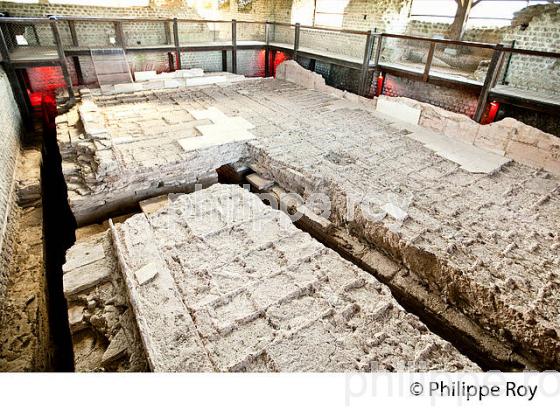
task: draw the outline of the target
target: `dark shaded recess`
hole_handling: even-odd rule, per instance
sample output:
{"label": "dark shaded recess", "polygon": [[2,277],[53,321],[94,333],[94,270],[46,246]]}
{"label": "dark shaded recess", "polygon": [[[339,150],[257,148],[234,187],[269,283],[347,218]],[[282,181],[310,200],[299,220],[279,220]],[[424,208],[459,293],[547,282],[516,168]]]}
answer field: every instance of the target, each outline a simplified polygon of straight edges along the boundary
{"label": "dark shaded recess", "polygon": [[65,261],[65,252],[75,241],[76,222],[70,210],[67,200],[67,188],[62,173],[60,152],[57,145],[55,120],[56,114],[56,103],[54,98],[44,98],[42,106],[43,134],[43,140],[41,174],[43,210],[43,228],[45,265],[48,300],[48,314],[54,348],[53,357],[53,371],[74,371],[74,364],[72,342],[68,319],[67,305],[63,290],[62,267]]}

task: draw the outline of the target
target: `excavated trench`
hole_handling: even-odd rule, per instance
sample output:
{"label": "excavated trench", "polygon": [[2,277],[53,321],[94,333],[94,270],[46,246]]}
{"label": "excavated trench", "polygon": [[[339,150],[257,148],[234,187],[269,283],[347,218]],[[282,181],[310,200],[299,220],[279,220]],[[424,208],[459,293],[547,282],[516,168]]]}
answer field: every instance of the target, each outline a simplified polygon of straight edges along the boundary
{"label": "excavated trench", "polygon": [[62,269],[65,259],[66,250],[75,242],[75,235],[76,223],[68,204],[67,197],[67,190],[61,167],[61,158],[56,139],[56,128],[55,124],[56,106],[43,104],[43,139],[41,173],[43,216],[43,230],[46,280],[47,284],[47,292],[49,296],[48,311],[50,330],[53,346],[53,371],[74,371],[74,364],[72,342],[68,321],[67,305],[63,290]]}
{"label": "excavated trench", "polygon": [[[462,353],[485,370],[513,371],[538,368],[533,359],[518,354],[512,346],[506,346],[491,336],[463,314],[443,302],[439,296],[434,294],[413,279],[416,275],[370,244],[363,241],[358,234],[349,234],[351,227],[331,227],[325,231],[304,216],[294,224],[352,263],[373,275],[381,282],[388,286],[396,300],[409,312],[417,316],[433,332],[449,342]],[[65,261],[65,253],[75,242],[76,222],[68,205],[66,184],[62,173],[60,152],[56,140],[56,130],[54,124],[54,114],[49,113],[45,121],[42,173],[45,249],[49,299],[49,314],[55,350],[56,370],[73,370],[72,338],[69,330],[67,304],[64,296],[62,282],[62,266]],[[240,172],[229,165],[216,169],[219,183],[243,185],[247,184],[247,172]],[[93,222],[101,222],[108,217],[114,217],[140,211],[138,207],[126,207]],[[379,268],[379,262],[396,265],[399,275],[393,273],[389,275]],[[264,192],[253,189],[254,194]],[[397,275],[399,280],[393,280]]]}
{"label": "excavated trench", "polygon": [[[529,368],[538,368],[533,363],[516,354],[511,354],[511,348],[494,339],[459,312],[443,304],[436,295],[431,295],[424,289],[414,289],[414,286],[399,286],[392,282],[379,268],[379,262],[383,263],[396,264],[389,257],[354,236],[339,228],[322,230],[305,216],[293,223],[298,227],[344,258],[372,275],[381,282],[388,286],[398,303],[409,312],[417,316],[431,331],[449,342],[462,353],[485,370],[517,371]],[[51,124],[45,127],[42,170],[45,252],[48,292],[50,297],[49,314],[55,350],[55,370],[70,371],[74,369],[72,339],[68,322],[68,306],[63,292],[62,279],[62,266],[65,262],[65,253],[75,242],[75,230],[77,226],[67,202],[67,191],[61,168],[61,159],[56,140],[56,133]],[[216,170],[219,183],[240,185],[245,187],[250,186],[246,177],[250,170],[240,171],[226,165]],[[107,217],[130,214],[131,209],[127,208],[113,213]],[[250,188],[254,194],[273,193]],[[270,201],[263,200],[268,206]],[[104,218],[95,222],[103,222]]]}

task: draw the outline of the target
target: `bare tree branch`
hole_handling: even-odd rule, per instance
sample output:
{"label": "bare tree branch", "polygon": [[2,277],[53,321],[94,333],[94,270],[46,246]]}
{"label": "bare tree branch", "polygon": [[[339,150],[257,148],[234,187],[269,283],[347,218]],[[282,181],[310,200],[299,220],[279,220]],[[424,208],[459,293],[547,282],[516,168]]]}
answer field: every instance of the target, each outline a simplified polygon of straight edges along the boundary
{"label": "bare tree branch", "polygon": [[473,7],[480,3],[482,0],[477,0],[473,1],[471,8],[472,7]]}

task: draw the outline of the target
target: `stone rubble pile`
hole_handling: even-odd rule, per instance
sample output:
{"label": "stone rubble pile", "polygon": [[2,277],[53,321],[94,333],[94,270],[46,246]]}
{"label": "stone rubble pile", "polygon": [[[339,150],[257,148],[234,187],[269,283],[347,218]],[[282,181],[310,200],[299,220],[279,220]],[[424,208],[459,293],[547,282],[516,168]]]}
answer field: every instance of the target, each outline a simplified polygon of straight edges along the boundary
{"label": "stone rubble pile", "polygon": [[68,251],[63,271],[64,294],[68,302],[68,313],[73,342],[75,366],[77,371],[129,371],[133,372],[144,371],[148,369],[147,363],[137,328],[136,319],[128,303],[126,289],[124,282],[118,271],[116,259],[112,252],[112,241],[107,231],[92,236],[85,240],[80,241]]}

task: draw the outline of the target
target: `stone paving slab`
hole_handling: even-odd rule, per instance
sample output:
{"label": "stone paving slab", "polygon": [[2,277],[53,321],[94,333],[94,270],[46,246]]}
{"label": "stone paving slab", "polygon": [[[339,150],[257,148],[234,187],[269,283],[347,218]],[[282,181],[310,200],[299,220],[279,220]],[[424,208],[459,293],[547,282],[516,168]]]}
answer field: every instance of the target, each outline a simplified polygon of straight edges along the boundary
{"label": "stone paving slab", "polygon": [[133,308],[150,366],[155,371],[331,371],[408,370],[475,371],[479,368],[447,342],[430,332],[415,316],[408,313],[395,301],[387,287],[295,227],[286,214],[266,206],[254,194],[233,185],[215,185],[207,189],[173,198],[163,207],[148,214],[138,214],[112,227],[113,251],[118,256],[120,269],[126,281],[130,303]]}

